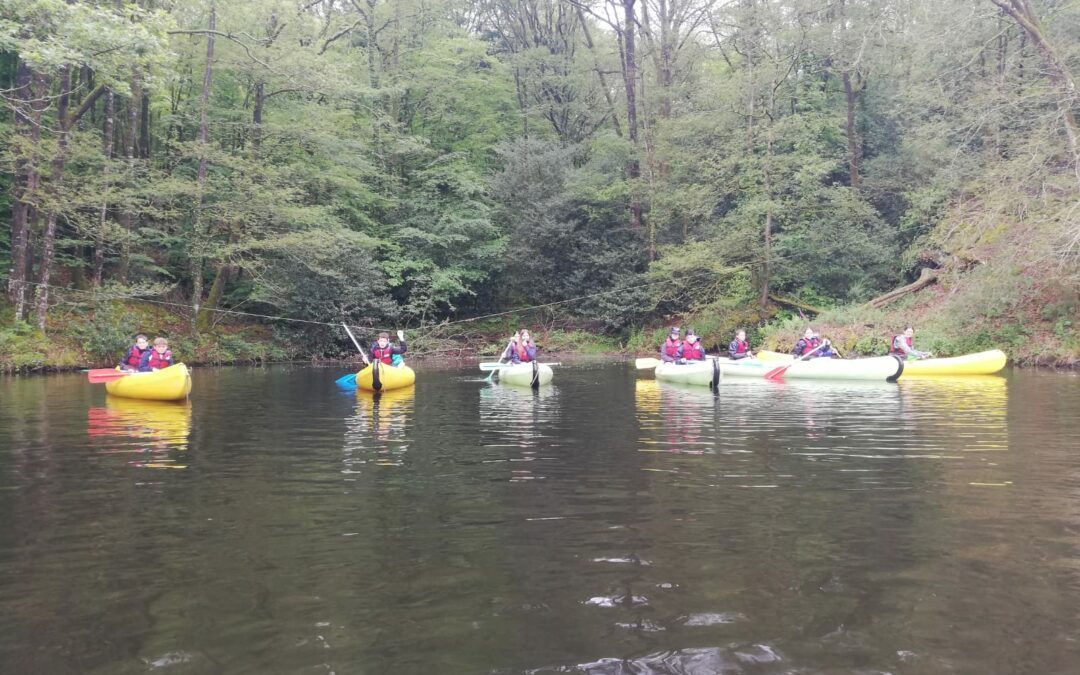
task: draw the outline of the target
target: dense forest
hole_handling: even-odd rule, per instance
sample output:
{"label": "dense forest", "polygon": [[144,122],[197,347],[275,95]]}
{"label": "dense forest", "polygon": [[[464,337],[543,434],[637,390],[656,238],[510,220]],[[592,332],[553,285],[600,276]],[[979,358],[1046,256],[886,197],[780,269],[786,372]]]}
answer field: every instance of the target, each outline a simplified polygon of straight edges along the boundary
{"label": "dense forest", "polygon": [[469,319],[520,309],[513,319],[579,328],[643,347],[665,319],[696,320],[715,345],[736,325],[747,325],[757,337],[782,334],[816,313],[839,333],[852,326],[848,345],[868,353],[899,320],[918,321],[940,352],[1002,345],[1026,360],[1067,362],[1080,353],[1076,322],[1080,281],[1080,109],[1080,4],[1064,0],[90,0],[0,0],[0,95],[3,103],[0,208],[0,262],[7,299],[0,312],[0,343],[47,339],[64,330],[106,353],[139,329],[129,307],[146,303],[183,318],[192,337],[247,320],[313,352],[333,351],[343,338],[331,325],[404,326],[434,348]]}

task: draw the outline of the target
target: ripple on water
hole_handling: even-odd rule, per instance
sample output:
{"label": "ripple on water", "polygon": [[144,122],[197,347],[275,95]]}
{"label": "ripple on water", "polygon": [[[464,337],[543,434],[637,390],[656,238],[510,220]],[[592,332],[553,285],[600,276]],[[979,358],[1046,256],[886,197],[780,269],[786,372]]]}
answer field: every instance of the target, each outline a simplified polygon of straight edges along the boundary
{"label": "ripple on water", "polygon": [[749,644],[720,647],[688,648],[656,652],[644,656],[631,658],[604,658],[596,661],[567,666],[544,667],[525,671],[534,675],[546,675],[550,673],[578,673],[592,675],[713,675],[720,673],[744,673],[750,667],[754,673],[788,673],[798,671],[775,649],[765,644]]}

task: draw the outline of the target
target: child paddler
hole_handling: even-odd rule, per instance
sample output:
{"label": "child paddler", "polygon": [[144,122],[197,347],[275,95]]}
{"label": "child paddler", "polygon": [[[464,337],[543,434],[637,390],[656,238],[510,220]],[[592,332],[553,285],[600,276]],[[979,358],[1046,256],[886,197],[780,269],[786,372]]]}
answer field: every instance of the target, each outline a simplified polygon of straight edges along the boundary
{"label": "child paddler", "polygon": [[809,358],[826,357],[831,357],[837,355],[832,351],[829,340],[822,340],[815,332],[812,327],[808,327],[804,333],[803,337],[799,339],[796,343],[792,353],[795,357],[800,358],[810,354]]}
{"label": "child paddler", "polygon": [[135,337],[135,344],[130,347],[125,354],[120,365],[120,369],[128,371],[135,371],[139,370],[143,355],[150,351],[150,348],[147,336],[140,334]]}
{"label": "child paddler", "polygon": [[731,341],[728,348],[729,356],[732,360],[737,360],[747,358],[755,358],[749,347],[745,330],[739,329],[736,334],[735,339]]}
{"label": "child paddler", "polygon": [[147,350],[142,357],[138,370],[141,372],[148,372],[158,370],[172,366],[174,363],[172,355],[169,349],[167,339],[158,336],[154,341],[154,345],[153,349]]}
{"label": "child paddler", "polygon": [[889,353],[902,359],[925,359],[932,355],[928,352],[924,352],[917,350],[913,347],[913,340],[914,330],[912,326],[907,326],[903,333],[894,336],[892,339]]}
{"label": "child paddler", "polygon": [[407,345],[402,330],[397,330],[397,336],[399,341],[397,346],[391,346],[389,339],[389,333],[384,331],[379,333],[377,341],[371,344],[370,351],[372,359],[380,361],[387,365],[400,365],[394,361],[402,361],[402,355],[406,353],[407,349]]}
{"label": "child paddler", "polygon": [[693,328],[689,328],[682,348],[682,358],[686,361],[704,361],[706,357],[705,350],[700,341]]}
{"label": "child paddler", "polygon": [[527,363],[536,360],[537,350],[536,344],[532,342],[530,334],[527,329],[521,329],[512,337],[500,360],[507,360],[514,364]]}

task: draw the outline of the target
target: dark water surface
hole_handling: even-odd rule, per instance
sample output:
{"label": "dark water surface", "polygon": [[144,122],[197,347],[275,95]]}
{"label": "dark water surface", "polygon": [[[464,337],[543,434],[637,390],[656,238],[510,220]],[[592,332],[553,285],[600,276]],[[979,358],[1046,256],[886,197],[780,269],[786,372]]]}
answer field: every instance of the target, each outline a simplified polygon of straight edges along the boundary
{"label": "dark water surface", "polygon": [[540,392],[488,385],[473,368],[444,369],[422,363],[414,391],[358,396],[335,389],[336,370],[292,367],[197,369],[190,404],[166,405],[109,398],[79,375],[0,379],[0,671],[19,673],[1080,673],[1080,379],[1068,374],[1013,372],[1008,377],[870,384],[723,382],[720,395],[640,379],[630,363],[585,363],[558,368],[554,385]]}

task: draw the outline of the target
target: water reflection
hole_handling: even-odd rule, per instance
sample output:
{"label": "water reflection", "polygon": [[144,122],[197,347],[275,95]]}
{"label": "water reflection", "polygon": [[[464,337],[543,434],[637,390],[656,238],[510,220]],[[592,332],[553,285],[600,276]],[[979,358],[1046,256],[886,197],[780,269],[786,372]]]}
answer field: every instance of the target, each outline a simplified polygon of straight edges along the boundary
{"label": "water reflection", "polygon": [[111,396],[106,396],[105,406],[91,406],[87,412],[87,433],[98,454],[134,455],[128,462],[133,465],[149,468],[187,468],[174,452],[187,450],[191,426],[192,409],[189,401],[177,402],[147,401]]}
{"label": "water reflection", "polygon": [[[1007,390],[1004,378],[988,377],[922,379],[898,383],[729,379],[722,382],[716,396],[703,387],[680,386],[648,379],[637,380],[635,401],[640,438],[638,451],[682,455],[730,455],[733,461],[721,463],[717,472],[703,475],[691,465],[672,461],[655,462],[643,470],[671,474],[679,484],[735,485],[752,488],[780,488],[825,481],[823,471],[849,474],[845,489],[906,489],[912,485],[908,472],[896,471],[887,465],[899,461],[965,461],[971,454],[1000,452],[1008,449]],[[792,460],[818,467],[810,473]]]}
{"label": "water reflection", "polygon": [[342,473],[347,475],[361,473],[364,465],[371,464],[377,466],[403,466],[412,439],[411,432],[414,411],[415,387],[408,387],[375,393],[357,389],[355,413],[345,421],[346,428],[343,452],[344,456]]}
{"label": "water reflection", "polygon": [[635,388],[635,399],[639,428],[641,432],[639,452],[664,452],[697,455],[715,452],[719,435],[716,423],[718,411],[720,407],[719,399],[707,388],[656,381],[652,379],[638,379]]}
{"label": "water reflection", "polygon": [[[124,401],[136,410],[122,426],[82,376],[0,381],[0,664],[3,672],[192,672],[715,673],[992,673],[1011,662],[1026,672],[1071,673],[1080,659],[1076,616],[1080,465],[1076,451],[1080,390],[1076,377],[1022,372],[1010,376],[875,384],[725,381],[718,392],[640,380],[629,363],[566,368],[555,388],[536,391],[485,386],[469,368],[426,371],[415,391],[341,397],[327,372],[310,369],[206,369],[191,412],[190,434],[153,423],[159,405]],[[189,471],[131,471],[126,460],[172,436],[188,446]]]}
{"label": "water reflection", "polygon": [[524,482],[545,478],[536,466],[527,463],[551,459],[544,451],[558,448],[562,443],[558,434],[560,409],[559,390],[557,386],[546,386],[535,390],[512,386],[490,385],[479,389],[479,415],[483,446],[486,450],[483,462],[491,464],[511,463],[509,482]]}

